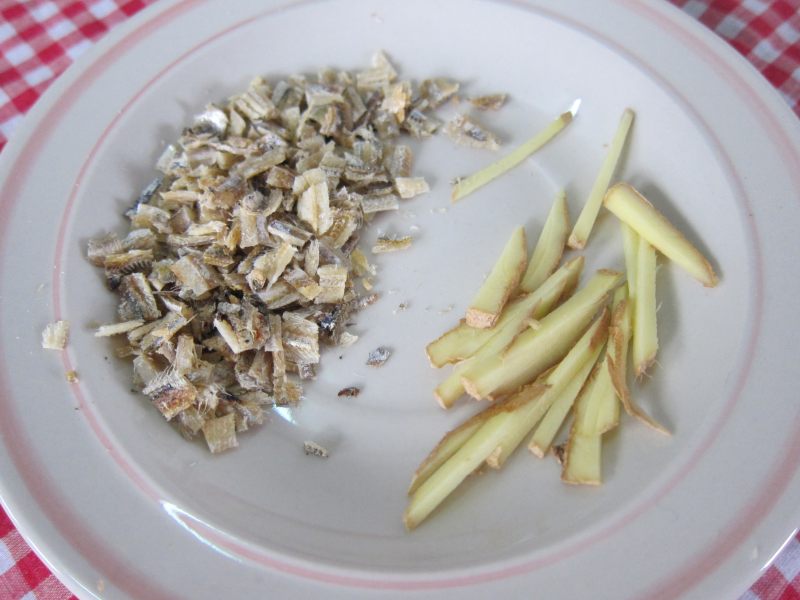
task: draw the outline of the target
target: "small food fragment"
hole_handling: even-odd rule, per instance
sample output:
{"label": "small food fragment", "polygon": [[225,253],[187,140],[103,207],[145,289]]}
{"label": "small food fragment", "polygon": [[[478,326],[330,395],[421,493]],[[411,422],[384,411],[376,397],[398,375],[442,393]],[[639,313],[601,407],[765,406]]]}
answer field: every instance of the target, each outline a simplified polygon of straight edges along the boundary
{"label": "small food fragment", "polygon": [[508,299],[517,286],[519,282],[527,260],[527,243],[524,229],[520,226],[511,235],[494,267],[469,306],[466,316],[467,325],[478,328],[488,328],[493,326],[497,321]]}
{"label": "small food fragment", "polygon": [[605,206],[623,222],[636,231],[639,235],[660,252],[675,262],[706,287],[717,286],[718,278],[708,260],[648,201],[635,189],[627,183],[619,183],[609,189],[604,200]]}
{"label": "small food fragment", "polygon": [[514,342],[504,353],[502,357],[494,357],[474,366],[464,373],[462,381],[467,392],[476,399],[490,398],[509,393],[532,380],[563,358],[585,330],[598,310],[606,303],[609,293],[618,285],[621,275],[617,272],[601,270],[581,289],[552,312],[540,320],[538,329],[530,329],[520,334]]}
{"label": "small food fragment", "polygon": [[543,147],[568,125],[575,116],[575,112],[565,112],[543,130],[501,159],[478,172],[472,175],[458,180],[453,187],[451,198],[453,202],[457,201],[485,185],[519,164],[526,158]]}
{"label": "small food fragment", "polygon": [[469,102],[476,108],[479,110],[499,110],[505,103],[507,99],[507,94],[503,93],[471,97],[469,98]]}
{"label": "small food fragment", "polygon": [[427,181],[422,177],[397,177],[395,180],[395,187],[400,197],[404,199],[410,199],[430,191]]}
{"label": "small food fragment", "polygon": [[76,383],[79,381],[78,375],[76,371],[74,370],[70,370],[65,373],[65,375],[66,381],[71,384]]}
{"label": "small food fragment", "polygon": [[391,355],[391,350],[383,345],[374,350],[370,351],[366,363],[366,365],[374,367],[380,367],[384,365]]}
{"label": "small food fragment", "polygon": [[42,332],[42,348],[56,350],[61,350],[65,348],[68,340],[69,330],[69,321],[61,320],[48,324]]}
{"label": "small food fragment", "polygon": [[207,419],[202,426],[202,431],[209,449],[213,453],[219,453],[237,447],[238,443],[236,435],[236,417],[234,413],[230,413],[220,417]]}
{"label": "small food fragment", "polygon": [[585,204],[570,235],[568,243],[572,249],[583,249],[587,243],[610,183],[616,170],[628,136],[629,131],[634,119],[634,113],[630,108],[626,108],[620,120],[619,124],[605,158]]}
{"label": "small food fragment", "polygon": [[304,441],[304,451],[306,455],[315,456],[321,458],[328,458],[329,454],[327,449],[320,445],[312,441]]}
{"label": "small food fragment", "polygon": [[565,190],[560,190],[549,212],[541,233],[530,259],[525,273],[520,283],[520,290],[527,292],[531,292],[537,289],[550,275],[557,268],[563,254],[569,228],[569,214]]}
{"label": "small food fragment", "polygon": [[379,237],[371,250],[373,254],[393,252],[409,248],[412,244],[413,238],[408,236],[397,238]]}
{"label": "small food fragment", "polygon": [[145,322],[139,318],[135,320],[109,324],[100,326],[95,333],[95,337],[108,337],[127,333],[142,326]]}
{"label": "small food fragment", "polygon": [[655,360],[658,347],[657,324],[656,275],[656,255],[654,247],[644,239],[640,238],[638,247],[636,273],[636,287],[633,322],[633,345],[632,354],[634,370],[637,377],[641,377]]}
{"label": "small food fragment", "polygon": [[454,142],[458,145],[479,149],[497,150],[500,146],[500,142],[497,136],[469,117],[462,114],[457,115],[447,123],[444,129],[445,134]]}
{"label": "small food fragment", "polygon": [[347,387],[340,390],[337,395],[339,397],[356,397],[360,395],[361,389],[357,387],[351,386],[352,387]]}

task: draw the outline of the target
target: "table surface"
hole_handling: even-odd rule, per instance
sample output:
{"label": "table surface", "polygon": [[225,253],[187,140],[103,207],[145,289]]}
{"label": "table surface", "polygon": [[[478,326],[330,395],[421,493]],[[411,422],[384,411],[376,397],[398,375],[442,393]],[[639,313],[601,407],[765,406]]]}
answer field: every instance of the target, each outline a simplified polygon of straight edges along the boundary
{"label": "table surface", "polygon": [[[156,0],[0,0],[0,152],[22,118],[48,86],[79,56],[111,29]],[[800,115],[800,0],[669,0],[724,38],[756,67],[784,97],[796,114]],[[35,599],[60,600],[73,597],[27,545],[4,511],[0,507],[0,600]],[[781,552],[739,600],[800,600],[800,533],[790,540]]]}

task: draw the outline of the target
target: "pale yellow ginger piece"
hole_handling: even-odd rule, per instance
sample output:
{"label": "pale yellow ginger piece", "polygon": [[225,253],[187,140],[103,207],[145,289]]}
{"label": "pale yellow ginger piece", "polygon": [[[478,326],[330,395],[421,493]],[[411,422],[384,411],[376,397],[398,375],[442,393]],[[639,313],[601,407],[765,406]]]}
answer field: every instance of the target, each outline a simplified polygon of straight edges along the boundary
{"label": "pale yellow ginger piece", "polygon": [[488,328],[493,326],[497,321],[507,301],[519,283],[527,258],[527,244],[524,229],[520,226],[512,234],[505,246],[500,257],[492,269],[489,275],[472,301],[467,311],[466,318],[467,325],[478,328]]}
{"label": "pale yellow ginger piece", "polygon": [[472,175],[457,180],[453,188],[451,198],[452,202],[456,202],[471,193],[495,179],[516,166],[528,157],[546,145],[574,119],[574,112],[564,112],[544,129],[504,157]]}
{"label": "pale yellow ginger piece", "polygon": [[609,189],[604,200],[605,206],[621,220],[635,230],[641,237],[707,287],[717,286],[718,278],[709,262],[698,249],[693,246],[674,225],[667,220],[649,201],[628,183],[619,183]]}
{"label": "pale yellow ginger piece", "polygon": [[630,108],[626,108],[621,117],[616,131],[603,163],[584,206],[569,237],[568,245],[574,249],[584,249],[595,223],[602,204],[603,198],[607,191],[617,167],[626,143],[627,137],[634,119],[634,113]]}
{"label": "pale yellow ginger piece", "polygon": [[548,372],[540,377],[538,381],[548,388],[538,400],[536,410],[530,414],[527,420],[519,419],[510,427],[497,450],[486,463],[493,468],[500,468],[522,441],[553,406],[564,398],[570,402],[577,396],[584,382],[589,375],[604,343],[609,320],[607,311],[604,312],[583,335],[562,360]]}
{"label": "pale yellow ginger piece", "polygon": [[[523,300],[526,295],[509,302],[497,322],[492,328],[484,329],[469,327],[464,319],[454,328],[448,331],[426,347],[426,352],[433,367],[438,367],[469,358],[489,340],[498,331],[511,321],[515,320],[524,307]],[[579,256],[572,259],[563,265],[533,292],[537,300],[535,309],[532,315],[533,319],[539,319],[547,315],[563,296],[573,281],[577,281],[585,262],[583,257]]]}
{"label": "pale yellow ginger piece", "polygon": [[533,379],[563,358],[582,334],[600,308],[606,303],[609,293],[618,285],[621,275],[616,272],[601,269],[587,284],[564,303],[540,320],[538,328],[523,332],[501,357],[495,357],[471,368],[462,376],[466,392],[478,399],[496,397],[513,391]]}
{"label": "pale yellow ginger piece", "polygon": [[656,257],[655,248],[644,239],[640,239],[637,258],[636,292],[634,310],[633,343],[632,354],[634,370],[637,377],[641,377],[654,361],[658,350],[656,288]]}
{"label": "pale yellow ginger piece", "polygon": [[557,267],[562,257],[569,229],[569,213],[565,191],[561,190],[557,195],[546,220],[539,238],[530,259],[525,273],[520,284],[520,289],[527,292],[531,292],[537,289]]}
{"label": "pale yellow ginger piece", "polygon": [[612,320],[609,332],[609,366],[611,377],[616,393],[626,412],[657,431],[669,435],[669,430],[655,419],[649,415],[634,401],[627,384],[627,369],[628,355],[632,330],[632,310],[630,300],[627,296],[625,286],[621,286],[615,293]]}

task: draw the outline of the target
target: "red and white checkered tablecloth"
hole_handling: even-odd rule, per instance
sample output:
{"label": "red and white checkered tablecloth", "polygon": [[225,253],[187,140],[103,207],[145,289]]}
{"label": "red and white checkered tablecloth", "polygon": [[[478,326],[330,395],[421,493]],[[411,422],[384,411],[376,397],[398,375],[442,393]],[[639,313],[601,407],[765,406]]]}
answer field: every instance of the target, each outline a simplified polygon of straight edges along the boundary
{"label": "red and white checkered tablecloth", "polygon": [[[0,151],[11,136],[18,122],[55,78],[106,32],[156,0],[0,0]],[[779,90],[796,113],[800,116],[800,0],[669,0],[727,40],[757,68]],[[61,600],[73,597],[30,549],[0,507],[0,600]],[[800,534],[789,543],[756,583],[739,600],[800,600]]]}

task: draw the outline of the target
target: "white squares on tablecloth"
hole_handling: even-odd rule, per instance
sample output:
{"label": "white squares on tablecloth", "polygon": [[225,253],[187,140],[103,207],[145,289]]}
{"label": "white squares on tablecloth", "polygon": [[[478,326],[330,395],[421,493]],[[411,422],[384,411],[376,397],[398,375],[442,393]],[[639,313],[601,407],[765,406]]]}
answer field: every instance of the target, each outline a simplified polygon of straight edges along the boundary
{"label": "white squares on tablecloth", "polygon": [[35,86],[53,77],[54,75],[53,71],[45,65],[43,65],[23,75],[28,86]]}
{"label": "white squares on tablecloth", "polygon": [[0,106],[3,106],[10,101],[10,98],[1,87],[0,90]]}
{"label": "white squares on tablecloth", "polygon": [[768,2],[761,0],[743,0],[742,7],[756,14],[760,14],[767,10],[769,6]]}
{"label": "white squares on tablecloth", "polygon": [[[9,139],[13,130],[22,118],[22,115],[14,115],[4,122],[0,124],[0,133],[7,139]],[[2,543],[0,543],[0,547],[4,547]]]}
{"label": "white squares on tablecloth", "polygon": [[4,542],[0,541],[0,574],[4,573],[13,566],[15,562],[8,548]]}
{"label": "white squares on tablecloth", "polygon": [[20,598],[20,600],[37,600],[37,598],[36,594],[34,590],[30,591]]}
{"label": "white squares on tablecloth", "polygon": [[14,37],[16,33],[13,27],[9,23],[5,22],[0,22],[0,42],[3,42]]}
{"label": "white squares on tablecloth", "polygon": [[47,31],[51,39],[58,40],[66,36],[75,31],[75,27],[72,22],[67,19],[62,19],[47,27]]}
{"label": "white squares on tablecloth", "polygon": [[763,39],[756,44],[752,50],[752,54],[764,61],[770,63],[776,60],[780,56],[780,52],[774,47],[770,41],[766,39]]}
{"label": "white squares on tablecloth", "polygon": [[793,536],[778,555],[774,561],[773,565],[784,577],[789,582],[793,581],[800,572],[800,542]]}
{"label": "white squares on tablecloth", "polygon": [[740,19],[731,14],[724,17],[715,28],[716,32],[726,38],[736,38],[742,30],[746,27],[746,23]]}
{"label": "white squares on tablecloth", "polygon": [[705,13],[708,7],[707,3],[702,1],[696,0],[691,0],[682,7],[682,10],[688,13],[694,17],[698,18]]}
{"label": "white squares on tablecloth", "polygon": [[739,600],[764,600],[758,596],[750,590],[747,591],[747,592],[740,596]]}
{"label": "white squares on tablecloth", "polygon": [[56,14],[58,10],[52,2],[45,2],[29,10],[31,15],[36,21],[41,23]]}
{"label": "white squares on tablecloth", "polygon": [[13,46],[4,53],[6,60],[13,65],[17,66],[34,56],[34,51],[27,43],[22,42]]}
{"label": "white squares on tablecloth", "polygon": [[65,50],[67,54],[73,61],[85,51],[89,49],[93,44],[89,39],[85,39],[80,41],[73,46]]}
{"label": "white squares on tablecloth", "polygon": [[91,3],[88,8],[91,13],[98,19],[102,19],[109,15],[117,8],[115,3],[110,0],[101,0],[98,2]]}
{"label": "white squares on tablecloth", "polygon": [[788,21],[784,21],[776,28],[775,33],[789,44],[796,44],[800,39],[800,26],[797,26]]}

